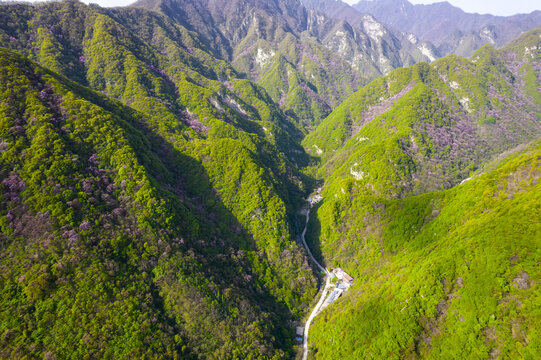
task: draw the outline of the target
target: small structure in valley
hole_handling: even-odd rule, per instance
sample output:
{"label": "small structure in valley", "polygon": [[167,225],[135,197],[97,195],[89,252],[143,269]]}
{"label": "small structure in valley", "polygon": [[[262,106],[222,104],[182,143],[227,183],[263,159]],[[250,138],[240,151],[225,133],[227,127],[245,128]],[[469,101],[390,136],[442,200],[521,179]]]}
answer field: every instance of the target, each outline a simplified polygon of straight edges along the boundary
{"label": "small structure in valley", "polygon": [[341,282],[345,284],[347,284],[348,288],[350,286],[353,280],[353,278],[340,268],[336,268],[332,270],[332,271],[339,280],[339,282]]}
{"label": "small structure in valley", "polygon": [[351,285],[353,281],[353,278],[340,268],[334,268],[331,273],[331,278],[336,277],[338,281],[336,282],[334,291],[331,293],[324,304],[325,307],[330,304],[342,295],[343,292],[348,290]]}

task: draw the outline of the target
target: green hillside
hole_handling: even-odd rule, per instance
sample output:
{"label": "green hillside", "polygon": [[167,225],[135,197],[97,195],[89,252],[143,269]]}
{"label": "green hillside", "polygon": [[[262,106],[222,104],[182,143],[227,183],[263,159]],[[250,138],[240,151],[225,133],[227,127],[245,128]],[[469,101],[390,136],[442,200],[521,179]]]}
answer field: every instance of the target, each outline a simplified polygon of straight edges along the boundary
{"label": "green hillside", "polygon": [[320,152],[321,168],[311,170],[324,179],[323,200],[311,220],[308,237],[319,256],[329,266],[340,266],[355,278],[353,289],[318,316],[310,340],[314,357],[319,359],[399,359],[436,358],[443,359],[536,358],[540,355],[539,271],[541,236],[541,190],[539,186],[541,146],[538,139],[541,133],[541,109],[538,102],[541,72],[540,53],[528,50],[541,45],[539,27],[499,51],[484,46],[469,60],[453,56],[440,59],[431,65],[417,64],[410,68],[396,70],[386,77],[377,79],[341,104],[303,143],[314,155]]}
{"label": "green hillside", "polygon": [[316,358],[365,359],[433,359],[486,359],[499,357],[514,359],[536,359],[541,352],[540,293],[538,280],[540,276],[541,219],[541,145],[538,141],[500,161],[495,169],[450,190],[394,200],[360,196],[358,187],[347,188],[345,193],[326,193],[335,210],[332,214],[321,213],[324,207],[331,206],[326,200],[317,213],[322,224],[335,224],[332,230],[323,225],[320,236],[322,249],[327,263],[341,266],[356,279],[353,288],[317,318],[310,339]]}
{"label": "green hillside", "polygon": [[[348,178],[363,182],[377,196],[396,197],[450,188],[466,178],[486,161],[499,154],[520,144],[534,139],[541,134],[539,92],[540,56],[538,52],[525,55],[515,52],[512,44],[507,48],[497,51],[487,46],[479,50],[470,60],[454,56],[445,57],[429,65],[421,63],[408,68],[395,70],[387,76],[374,81],[350,97],[334,110],[325,121],[303,140],[303,144],[309,153],[321,158],[322,165],[318,171],[328,184]],[[516,41],[520,49],[539,46],[541,29],[537,28]]]}
{"label": "green hillside", "polygon": [[287,321],[309,304],[313,296],[315,283],[305,256],[293,241],[286,203],[280,196],[288,197],[287,183],[279,181],[280,171],[287,173],[287,160],[277,155],[276,147],[261,137],[240,131],[228,124],[230,137],[220,135],[218,118],[206,136],[200,135],[205,126],[201,123],[189,126],[177,118],[175,129],[168,128],[160,118],[131,109],[40,67],[5,49],[0,49],[1,186],[3,195],[1,210],[2,322],[2,357],[44,356],[48,353],[61,357],[177,357],[181,355],[194,358],[279,357],[291,351],[292,339]]}
{"label": "green hillside", "polygon": [[233,1],[143,0],[129,7],[107,8],[68,0],[45,3],[1,3],[0,13],[0,358],[91,359],[300,359],[303,349],[294,331],[310,317],[326,275],[318,272],[303,246],[306,198],[319,185],[323,199],[312,208],[305,238],[317,259],[328,268],[340,267],[355,278],[351,288],[314,318],[309,336],[309,359],[538,359],[541,355],[541,295],[539,291],[541,250],[541,27],[531,30],[499,50],[486,45],[468,59],[453,55],[393,71],[359,88],[376,74],[426,56],[405,34],[396,34],[366,14],[353,26],[302,6],[298,0],[237,0]]}

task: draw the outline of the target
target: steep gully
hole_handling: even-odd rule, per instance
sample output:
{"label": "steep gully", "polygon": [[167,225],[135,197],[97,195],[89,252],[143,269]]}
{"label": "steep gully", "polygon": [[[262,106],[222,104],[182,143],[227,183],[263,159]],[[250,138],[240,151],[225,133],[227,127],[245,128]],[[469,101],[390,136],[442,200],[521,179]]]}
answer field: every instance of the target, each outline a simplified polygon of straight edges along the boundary
{"label": "steep gully", "polygon": [[305,235],[307,231],[308,224],[310,217],[310,211],[314,204],[315,204],[322,199],[320,193],[321,189],[318,189],[315,195],[308,197],[309,206],[305,210],[306,220],[304,229],[301,235],[301,240],[308,254],[312,260],[321,271],[325,273],[325,277],[326,281],[325,286],[321,292],[321,296],[318,302],[306,322],[304,330],[303,343],[303,355],[302,359],[307,360],[308,352],[308,337],[310,325],[313,319],[319,311],[325,299],[331,285],[331,277],[329,271],[325,268],[316,260],[306,242]]}

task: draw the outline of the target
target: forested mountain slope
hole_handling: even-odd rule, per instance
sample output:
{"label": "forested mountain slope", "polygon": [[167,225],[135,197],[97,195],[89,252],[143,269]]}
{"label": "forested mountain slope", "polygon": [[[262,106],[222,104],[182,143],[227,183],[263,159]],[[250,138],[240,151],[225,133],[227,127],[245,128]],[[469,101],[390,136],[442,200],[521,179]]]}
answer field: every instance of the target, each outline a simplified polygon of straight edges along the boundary
{"label": "forested mountain slope", "polygon": [[466,178],[485,161],[517,145],[535,139],[541,132],[539,117],[541,106],[538,88],[539,84],[541,28],[537,28],[498,52],[487,45],[479,50],[470,60],[452,55],[430,64],[421,63],[408,68],[396,70],[387,76],[377,79],[346,100],[313,132],[304,139],[304,146],[314,155],[320,155],[323,162],[319,171],[322,177],[363,177],[358,180],[368,185],[374,194],[394,197],[452,187]]}
{"label": "forested mountain slope", "polygon": [[135,2],[134,7],[152,9],[160,12],[173,21],[198,34],[204,44],[217,56],[229,61],[241,74],[259,83],[268,91],[270,96],[296,121],[300,128],[309,127],[323,118],[340,102],[359,87],[363,82],[364,77],[353,69],[351,65],[309,36],[301,39],[301,34],[309,29],[311,23],[315,23],[315,15],[309,15],[304,7],[295,1],[283,0],[270,2],[250,0],[240,0],[232,2],[219,0],[203,1],[166,0],[162,1],[151,0]]}
{"label": "forested mountain slope", "polygon": [[[17,54],[1,49],[1,186],[3,194],[1,208],[2,357],[21,357],[26,353],[40,358],[47,352],[59,357],[154,356],[176,357],[180,354],[198,358],[262,356],[272,358],[291,350],[290,336],[285,325],[289,317],[311,299],[314,283],[306,259],[290,238],[285,206],[274,190],[256,155],[233,139],[214,139],[211,144],[201,140],[192,145],[200,157],[178,149],[160,133],[149,128],[148,115],[138,112],[41,68]],[[262,220],[255,225],[245,220],[254,216]],[[224,176],[236,186],[232,195]],[[232,197],[243,205],[240,209],[231,203]]]}
{"label": "forested mountain slope", "polygon": [[496,168],[452,189],[400,199],[381,199],[363,193],[362,187],[355,184],[327,190],[316,221],[310,226],[316,229],[321,221],[320,235],[322,251],[328,264],[339,265],[355,278],[355,284],[345,295],[317,317],[311,332],[311,347],[316,359],[382,359],[492,359],[496,358],[535,359],[541,354],[540,269],[541,226],[538,220],[541,216],[541,145],[538,141],[496,163]]}
{"label": "forested mountain slope", "polygon": [[541,82],[541,28],[536,28],[497,52],[486,45],[469,60],[455,56],[444,57],[431,65],[421,64],[398,70],[369,84],[344,102],[305,140],[305,145],[314,155],[319,153],[322,160],[319,176],[325,179],[323,200],[312,217],[307,237],[328,266],[340,266],[355,278],[353,288],[317,318],[310,342],[316,358],[366,359],[401,358],[485,359],[498,357],[534,359],[540,355],[539,273],[541,230],[538,220],[541,216],[540,162],[541,106],[539,89]]}
{"label": "forested mountain slope", "polygon": [[[3,319],[3,356],[44,355],[44,349],[61,357],[72,354],[135,356],[165,354],[204,358],[264,356],[270,357],[291,352],[292,338],[288,321],[301,315],[312,299],[316,282],[305,256],[294,240],[294,214],[305,189],[296,165],[306,163],[307,157],[295,140],[299,132],[261,87],[237,76],[231,65],[208,54],[196,36],[156,13],[130,8],[126,14],[105,14],[80,3],[69,1],[39,5],[1,5],[0,43],[77,82],[106,94],[108,99],[2,48],[2,167],[2,258]],[[128,27],[130,15],[145,22],[135,31]],[[120,321],[132,330],[106,330],[119,328]],[[78,294],[81,302],[72,303],[73,294]],[[81,346],[71,350],[73,340]],[[67,342],[53,343],[63,337]]]}
{"label": "forested mountain slope", "polygon": [[[1,3],[0,14],[0,358],[76,358],[288,359],[298,356],[294,330],[317,301],[318,275],[298,241],[306,196],[320,183],[324,200],[312,209],[307,238],[323,264],[342,267],[356,278],[352,290],[316,318],[310,354],[318,358],[448,358],[504,356],[534,358],[539,354],[539,197],[541,113],[541,28],[528,32],[501,50],[483,46],[469,60],[454,55],[432,62],[429,44],[391,30],[370,15],[336,13],[338,20],[319,11],[331,3],[326,0],[293,0],[141,0],[133,6],[107,9],[70,0],[39,4]],[[358,90],[369,79],[388,73]]]}
{"label": "forested mountain slope", "polygon": [[398,67],[429,59],[419,48],[406,41],[401,41],[373,18],[359,19],[353,23],[331,18],[320,12],[306,9],[298,0],[263,1],[253,0],[226,1],[222,0],[189,1],[185,0],[141,0],[134,4],[135,7],[143,7],[159,11],[183,26],[200,34],[202,41],[215,51],[217,55],[231,62],[237,70],[263,86],[276,101],[300,123],[306,126],[316,124],[346,97],[367,81]]}

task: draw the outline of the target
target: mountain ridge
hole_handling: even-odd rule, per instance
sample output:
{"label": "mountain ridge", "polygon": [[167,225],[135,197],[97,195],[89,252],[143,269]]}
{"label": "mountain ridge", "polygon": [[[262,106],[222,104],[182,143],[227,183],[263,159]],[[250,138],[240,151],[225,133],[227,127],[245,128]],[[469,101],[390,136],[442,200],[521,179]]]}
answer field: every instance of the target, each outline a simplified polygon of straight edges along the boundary
{"label": "mountain ridge", "polygon": [[[369,36],[363,26],[340,23],[313,9],[308,10],[298,1],[277,1],[261,6],[254,0],[222,4],[223,0],[215,0],[193,4],[183,0],[140,1],[132,5],[156,9],[203,36],[206,43],[225,59],[231,62],[237,70],[256,82],[261,78],[278,77],[288,79],[290,73],[282,71],[278,74],[269,74],[277,70],[266,67],[274,57],[282,57],[296,68],[297,75],[288,88],[280,89],[286,94],[284,99],[274,90],[281,85],[275,82],[264,86],[273,96],[274,101],[285,104],[294,103],[298,110],[285,107],[284,111],[290,110],[299,123],[308,118],[316,118],[315,125],[339,102],[367,80],[405,64],[409,65],[420,60],[428,60],[427,56],[408,41],[399,40],[387,31],[383,31],[382,36]],[[338,90],[335,96],[325,92],[325,85],[330,82]],[[366,19],[370,27],[384,27],[373,19]],[[314,110],[302,109],[302,102],[310,101]],[[314,50],[306,54],[299,53],[291,47]],[[314,88],[314,93],[306,88]],[[336,82],[337,76],[342,81]]]}
{"label": "mountain ridge", "polygon": [[[302,354],[296,334],[311,312],[321,285],[320,270],[311,264],[303,246],[305,240],[321,266],[344,269],[356,279],[347,293],[334,292],[311,326],[308,353],[313,358],[480,358],[537,358],[540,352],[539,282],[541,145],[541,27],[525,33],[498,50],[486,44],[468,58],[452,55],[437,59],[437,49],[410,33],[394,31],[374,17],[326,0],[285,1],[159,0],[139,2],[145,7],[103,8],[70,0],[41,4],[0,4],[0,323],[0,358],[81,358],[292,359]],[[321,200],[305,213],[315,188]]]}
{"label": "mountain ridge", "polygon": [[[453,53],[464,56],[471,56],[476,49],[487,43],[499,47],[519,36],[522,32],[532,29],[541,22],[541,9],[527,14],[519,14],[511,16],[502,16],[474,14],[468,13],[446,2],[431,4],[412,4],[406,0],[390,0],[366,1],[362,0],[352,6],[359,11],[370,13],[387,25],[398,30],[415,34],[421,39],[434,43],[441,55],[446,55]],[[473,44],[463,45],[467,42],[473,42]]]}

